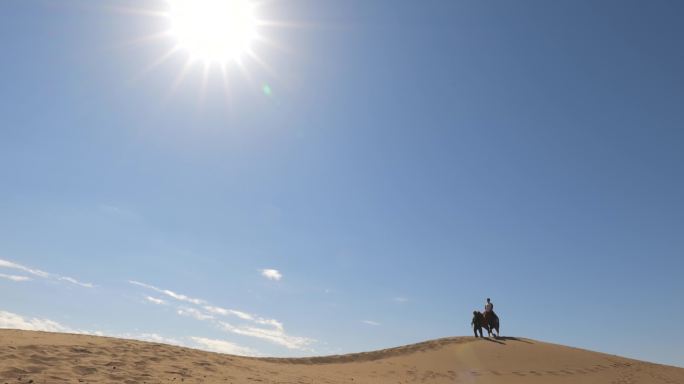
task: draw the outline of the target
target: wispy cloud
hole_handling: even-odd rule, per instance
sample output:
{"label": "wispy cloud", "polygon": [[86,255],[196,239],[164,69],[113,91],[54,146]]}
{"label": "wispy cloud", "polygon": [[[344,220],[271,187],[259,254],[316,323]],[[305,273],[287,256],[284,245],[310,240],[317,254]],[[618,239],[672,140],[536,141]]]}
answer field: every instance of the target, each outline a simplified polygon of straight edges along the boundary
{"label": "wispy cloud", "polygon": [[60,332],[73,332],[73,330],[54,321],[48,319],[32,318],[26,318],[20,315],[4,311],[0,311],[0,328],[5,328],[37,331]]}
{"label": "wispy cloud", "polygon": [[240,311],[231,309],[227,309],[215,306],[208,305],[203,308],[209,312],[214,314],[226,316],[235,316],[244,320],[252,320],[253,316],[245,312]]}
{"label": "wispy cloud", "polygon": [[210,351],[229,354],[247,356],[259,356],[258,352],[250,348],[241,346],[231,342],[223,340],[212,339],[201,337],[189,337],[199,348]]}
{"label": "wispy cloud", "polygon": [[258,338],[283,346],[289,349],[305,349],[316,340],[304,337],[293,336],[286,334],[282,328],[262,328],[251,326],[235,326],[227,322],[219,321],[218,323],[223,330],[240,335]]}
{"label": "wispy cloud", "polygon": [[14,269],[23,271],[33,275],[44,278],[49,278],[50,274],[46,272],[40,270],[29,268],[25,266],[6,260],[0,258],[0,267]]}
{"label": "wispy cloud", "polygon": [[206,301],[199,299],[190,297],[168,290],[163,289],[144,283],[132,280],[129,280],[129,283],[135,285],[143,287],[165,295],[170,297],[176,300],[186,302],[197,305],[202,305],[207,304]]}
{"label": "wispy cloud", "polygon": [[198,320],[209,320],[214,319],[214,316],[206,314],[201,311],[194,308],[183,307],[185,308],[180,308],[177,310],[177,314],[194,318]]}
{"label": "wispy cloud", "polygon": [[100,336],[104,336],[160,343],[200,349],[215,352],[247,356],[260,356],[259,352],[253,349],[246,347],[224,340],[219,340],[200,337],[191,337],[180,339],[167,337],[154,333],[108,333],[100,331],[92,331],[76,330],[52,320],[44,318],[35,318],[27,317],[7,311],[0,310],[0,328],[15,329],[34,331],[59,332],[74,333]]}
{"label": "wispy cloud", "polygon": [[[44,318],[37,318],[27,317],[11,312],[0,310],[0,328],[17,329],[33,331],[59,332],[64,333],[69,333],[93,335],[101,336],[105,333],[98,331],[91,331],[71,328],[50,319]],[[111,336],[118,337],[116,335]]]}
{"label": "wispy cloud", "polygon": [[258,324],[272,326],[278,329],[283,329],[283,324],[275,319],[268,319],[260,317],[256,315],[250,314],[245,312],[232,309],[227,309],[219,307],[213,306],[204,306],[204,309],[211,313],[224,316],[233,316],[243,320],[251,321]]}
{"label": "wispy cloud", "polygon": [[93,288],[94,286],[93,284],[89,283],[84,283],[77,281],[77,280],[70,277],[63,276],[59,276],[61,277],[58,277],[58,280],[66,281],[71,283],[77,285],[88,288]]}
{"label": "wispy cloud", "polygon": [[2,278],[13,281],[18,282],[33,280],[30,277],[17,275],[11,275],[0,273],[0,278]]}
{"label": "wispy cloud", "polygon": [[275,269],[263,269],[261,270],[260,271],[262,276],[265,277],[270,280],[280,281],[281,280],[283,276],[282,276],[281,272]]}
{"label": "wispy cloud", "polygon": [[165,337],[156,333],[124,333],[122,334],[118,334],[108,335],[108,336],[120,338],[136,340],[167,344],[172,345],[187,347],[190,345],[178,339],[174,338]]}
{"label": "wispy cloud", "polygon": [[369,320],[362,320],[362,323],[373,326],[380,326],[381,324],[375,321]]}
{"label": "wispy cloud", "polygon": [[409,301],[409,299],[408,298],[399,296],[400,297],[395,297],[391,300],[397,303],[405,303]]}
{"label": "wispy cloud", "polygon": [[[159,288],[146,283],[130,280],[128,283],[164,294],[178,301],[186,304],[177,307],[177,314],[193,318],[202,321],[209,321],[220,329],[227,332],[261,339],[291,349],[305,349],[316,340],[304,337],[294,336],[287,334],[282,323],[278,320],[266,318],[240,310],[224,308],[210,304],[205,299],[194,298],[168,290]],[[248,324],[234,325],[228,322],[217,320],[216,316],[236,318]],[[149,295],[147,300],[156,304],[156,300],[150,300]],[[188,303],[197,305],[195,307],[187,306]]]}
{"label": "wispy cloud", "polygon": [[[25,266],[8,260],[0,259],[0,268],[5,268],[19,270],[40,278],[47,279],[51,279],[61,281],[65,281],[82,287],[93,288],[94,284],[81,282],[71,277],[61,275],[47,272],[38,269],[30,268]],[[10,275],[2,275],[1,277],[16,281],[24,281],[31,279],[27,277],[23,278],[20,276]],[[7,276],[13,276],[11,277],[5,277]]]}
{"label": "wispy cloud", "polygon": [[150,296],[146,296],[145,299],[150,302],[159,305],[165,305],[166,303],[167,302],[161,299]]}

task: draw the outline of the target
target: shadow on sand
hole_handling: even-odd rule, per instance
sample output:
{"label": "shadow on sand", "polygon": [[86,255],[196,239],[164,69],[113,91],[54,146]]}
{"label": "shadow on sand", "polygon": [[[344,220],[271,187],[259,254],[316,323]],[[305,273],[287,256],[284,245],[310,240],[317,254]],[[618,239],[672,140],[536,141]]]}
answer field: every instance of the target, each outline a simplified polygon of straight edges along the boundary
{"label": "shadow on sand", "polygon": [[506,341],[516,341],[525,343],[530,344],[534,344],[533,342],[526,340],[514,337],[483,337],[482,339],[490,342],[494,342],[494,343],[506,345]]}

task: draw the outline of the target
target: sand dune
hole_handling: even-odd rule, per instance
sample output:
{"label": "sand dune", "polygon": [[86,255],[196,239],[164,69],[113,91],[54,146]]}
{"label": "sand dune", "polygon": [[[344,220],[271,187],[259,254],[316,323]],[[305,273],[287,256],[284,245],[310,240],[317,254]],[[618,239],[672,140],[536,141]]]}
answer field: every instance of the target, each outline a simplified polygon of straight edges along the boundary
{"label": "sand dune", "polygon": [[447,338],[373,352],[334,356],[284,359],[238,357],[154,343],[93,336],[12,330],[0,330],[0,383],[213,383],[285,383],[300,384],[323,383],[569,383],[607,383],[620,384],[653,383],[684,384],[684,369],[654,364],[521,338],[486,340],[469,337]]}

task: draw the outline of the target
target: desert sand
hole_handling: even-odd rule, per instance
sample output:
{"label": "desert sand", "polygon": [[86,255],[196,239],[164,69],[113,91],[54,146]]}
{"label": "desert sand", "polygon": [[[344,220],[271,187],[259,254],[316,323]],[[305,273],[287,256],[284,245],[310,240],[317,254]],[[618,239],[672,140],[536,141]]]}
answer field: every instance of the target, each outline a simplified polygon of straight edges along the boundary
{"label": "desert sand", "polygon": [[606,383],[623,384],[646,383],[684,383],[684,369],[645,362],[522,338],[504,338],[496,340],[478,339],[471,337],[452,337],[372,352],[309,358],[252,358],[221,354],[155,343],[94,336],[0,329],[0,383],[225,383],[295,383],[300,384],[323,383],[471,383]]}

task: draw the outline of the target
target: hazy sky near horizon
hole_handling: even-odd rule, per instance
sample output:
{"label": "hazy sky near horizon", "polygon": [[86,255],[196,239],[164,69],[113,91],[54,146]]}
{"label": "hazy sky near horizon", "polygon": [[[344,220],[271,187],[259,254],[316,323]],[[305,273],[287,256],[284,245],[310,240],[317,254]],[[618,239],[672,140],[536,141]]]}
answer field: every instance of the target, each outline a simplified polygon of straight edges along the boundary
{"label": "hazy sky near horizon", "polygon": [[237,353],[289,356],[363,351],[455,335],[470,335],[470,314],[491,297],[502,320],[501,332],[683,367],[684,235],[684,3],[675,1],[330,1],[296,0],[264,1],[258,16],[282,22],[259,31],[271,41],[253,45],[260,62],[247,57],[242,66],[228,65],[225,72],[187,63],[182,51],[161,59],[173,42],[150,36],[164,29],[165,19],[134,11],[164,9],[163,0],[0,1],[0,326],[91,332],[156,340]]}

